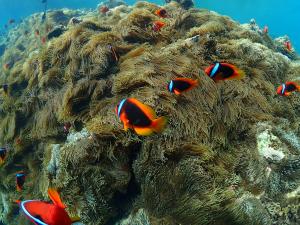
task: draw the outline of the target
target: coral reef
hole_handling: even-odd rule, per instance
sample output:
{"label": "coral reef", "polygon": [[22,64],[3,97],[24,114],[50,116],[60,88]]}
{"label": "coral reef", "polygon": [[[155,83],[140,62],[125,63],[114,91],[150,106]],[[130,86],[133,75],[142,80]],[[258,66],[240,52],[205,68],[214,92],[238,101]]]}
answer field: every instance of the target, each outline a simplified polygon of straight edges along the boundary
{"label": "coral reef", "polygon": [[[89,225],[131,224],[174,225],[210,225],[241,224],[258,225],[281,224],[294,225],[299,224],[300,144],[300,94],[296,93],[288,98],[276,95],[276,87],[287,80],[300,81],[300,65],[295,52],[285,52],[278,47],[278,40],[273,40],[254,24],[240,25],[228,17],[203,9],[189,8],[173,2],[164,6],[170,17],[160,18],[153,14],[160,6],[146,2],[139,2],[134,6],[121,5],[104,14],[97,11],[50,10],[45,24],[40,24],[41,14],[34,14],[9,32],[9,40],[3,40],[3,52],[0,62],[4,67],[0,72],[0,82],[8,87],[7,93],[1,91],[0,132],[0,144],[8,149],[7,156],[0,168],[0,221],[8,225],[26,224],[24,216],[19,214],[18,207],[13,201],[17,199],[47,199],[47,188],[56,187],[60,192],[70,215],[80,215],[82,224]],[[122,98],[133,97],[154,108],[158,116],[168,116],[168,124],[164,132],[146,137],[137,136],[133,131],[125,132],[114,111],[115,107]],[[204,69],[216,61],[233,63],[246,72],[246,79],[216,83],[204,73]],[[179,97],[168,92],[165,87],[170,80],[180,75],[199,80],[199,87]],[[22,193],[16,192],[14,174],[21,169],[28,175]],[[153,30],[153,23],[158,20],[167,24],[159,31]],[[64,124],[70,124],[70,130],[65,129]],[[61,25],[59,31],[52,33]]]}

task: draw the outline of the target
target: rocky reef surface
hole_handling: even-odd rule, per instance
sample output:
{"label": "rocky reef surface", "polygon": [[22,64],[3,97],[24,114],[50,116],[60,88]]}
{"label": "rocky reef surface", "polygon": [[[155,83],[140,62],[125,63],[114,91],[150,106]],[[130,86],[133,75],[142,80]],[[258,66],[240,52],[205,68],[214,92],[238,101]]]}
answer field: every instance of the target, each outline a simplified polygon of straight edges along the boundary
{"label": "rocky reef surface", "polygon": [[[1,92],[0,131],[0,143],[8,149],[7,157],[0,169],[0,221],[7,225],[29,224],[23,215],[19,215],[18,206],[13,202],[17,199],[47,199],[47,187],[56,187],[60,192],[70,214],[81,216],[81,224],[90,225],[130,224],[135,225],[240,225],[295,225],[300,223],[300,93],[288,97],[276,96],[276,87],[287,80],[300,81],[300,64],[294,51],[287,51],[280,40],[275,41],[267,34],[248,25],[241,25],[229,18],[204,9],[184,9],[172,2],[164,6],[170,16],[162,20],[153,13],[160,7],[146,2],[139,2],[134,6],[121,5],[107,12],[60,10],[48,12],[47,22],[41,25],[41,14],[36,14],[28,18],[10,32],[7,39],[1,41],[1,62],[0,83],[8,85],[7,93]],[[168,125],[164,132],[146,137],[137,136],[134,132],[124,132],[122,125],[114,113],[114,109],[120,99],[134,97],[154,108],[158,115],[168,116]],[[223,61],[235,64],[246,72],[246,78],[239,81],[214,82],[202,70],[216,61]],[[168,80],[180,75],[199,79],[199,87],[177,98],[165,88]],[[27,174],[23,192],[17,192],[15,186],[15,173],[22,170]],[[157,32],[152,29],[153,21],[164,21],[167,25]],[[70,132],[65,132],[64,124],[71,124]]]}

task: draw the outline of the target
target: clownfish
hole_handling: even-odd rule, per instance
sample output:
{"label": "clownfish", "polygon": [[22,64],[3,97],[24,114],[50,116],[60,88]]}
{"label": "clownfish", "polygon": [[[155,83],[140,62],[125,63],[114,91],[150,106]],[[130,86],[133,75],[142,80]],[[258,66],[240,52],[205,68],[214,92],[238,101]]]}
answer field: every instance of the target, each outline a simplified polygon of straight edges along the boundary
{"label": "clownfish", "polygon": [[99,12],[102,14],[106,14],[109,10],[110,9],[106,6],[103,6],[99,8]]}
{"label": "clownfish", "polygon": [[7,149],[5,147],[1,147],[0,150],[0,164],[1,166],[4,162],[6,158],[7,154]]}
{"label": "clownfish", "polygon": [[235,66],[231,64],[227,63],[220,63],[218,62],[210,66],[205,69],[205,73],[212,79],[215,81],[226,80],[241,79],[245,77],[245,73],[241,70]]}
{"label": "clownfish", "polygon": [[119,58],[118,54],[116,52],[115,48],[111,45],[109,43],[108,48],[111,52],[111,53],[113,56],[116,62],[118,62]]}
{"label": "clownfish", "polygon": [[288,82],[284,83],[277,88],[277,94],[283,96],[289,96],[293,93],[292,92],[296,91],[300,91],[300,85],[296,84],[298,83],[292,82]]}
{"label": "clownfish", "polygon": [[292,50],[292,45],[290,41],[286,41],[284,44],[287,50],[290,51]]}
{"label": "clownfish", "polygon": [[70,225],[74,222],[79,220],[79,217],[71,219],[65,210],[66,206],[63,204],[57,191],[53,189],[48,189],[48,194],[53,203],[37,200],[33,200],[17,201],[17,202],[27,218],[32,222],[37,225]]}
{"label": "clownfish", "polygon": [[157,32],[160,31],[163,26],[165,26],[165,23],[160,21],[155,21],[152,26],[153,31]]}
{"label": "clownfish", "polygon": [[269,30],[268,26],[265,26],[263,30],[263,31],[266,35],[269,31]]}
{"label": "clownfish", "polygon": [[167,16],[167,11],[165,9],[161,8],[162,9],[157,9],[155,12],[156,15],[162,18],[166,18],[168,15]]}
{"label": "clownfish", "polygon": [[25,173],[22,171],[21,171],[17,173],[16,176],[16,184],[17,190],[18,192],[22,191],[23,186],[25,182],[25,177],[26,179]]}
{"label": "clownfish", "polygon": [[65,134],[69,134],[69,131],[71,127],[72,126],[70,122],[66,122],[65,124],[64,122],[63,130]]}
{"label": "clownfish", "polygon": [[180,95],[182,93],[190,90],[194,88],[198,85],[198,82],[199,81],[188,78],[178,78],[174,79],[169,82],[167,87],[169,91],[176,94],[176,95]]}
{"label": "clownfish", "polygon": [[41,42],[42,44],[46,44],[47,40],[47,38],[45,37],[41,37]]}
{"label": "clownfish", "polygon": [[128,128],[132,129],[139,135],[145,136],[150,135],[154,132],[158,133],[162,131],[165,127],[167,121],[165,117],[159,117],[158,119],[153,109],[146,105],[133,98],[128,98],[122,100],[117,106],[115,110],[117,115],[123,123],[125,132]]}

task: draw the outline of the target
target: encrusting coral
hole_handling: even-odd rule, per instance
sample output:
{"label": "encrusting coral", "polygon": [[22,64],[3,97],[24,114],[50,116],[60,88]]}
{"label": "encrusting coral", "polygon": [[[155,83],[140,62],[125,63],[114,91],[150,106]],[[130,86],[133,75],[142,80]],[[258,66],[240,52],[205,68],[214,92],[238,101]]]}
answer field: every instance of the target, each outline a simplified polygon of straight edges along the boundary
{"label": "encrusting coral", "polygon": [[[13,37],[0,59],[2,65],[9,63],[9,67],[1,71],[0,81],[8,86],[8,93],[1,93],[1,127],[0,144],[9,148],[5,162],[0,168],[0,219],[6,224],[24,224],[25,218],[18,214],[17,205],[12,201],[18,199],[46,199],[47,187],[56,187],[60,192],[70,214],[80,216],[83,224],[163,224],[206,225],[243,224],[256,225],[285,224],[294,225],[299,224],[299,184],[300,160],[299,109],[300,93],[288,97],[276,96],[276,87],[287,80],[299,80],[300,67],[298,61],[292,61],[289,54],[285,55],[268,35],[247,26],[241,26],[229,18],[203,9],[182,9],[179,4],[172,2],[164,6],[170,17],[160,18],[153,13],[160,7],[146,2],[139,2],[134,6],[122,5],[110,10],[106,15],[99,15],[98,10],[87,12],[67,10],[51,11],[48,23],[52,28],[61,23],[65,26],[63,33],[43,43],[38,42],[33,30],[28,36],[19,35],[26,30],[39,28],[39,14],[31,16],[10,33]],[[169,119],[166,129],[161,133],[145,137],[137,136],[133,131],[125,132],[114,110],[121,99],[132,97],[154,108],[158,116],[165,116]],[[204,73],[204,69],[216,61],[233,63],[246,72],[246,77],[242,80],[215,82]],[[167,82],[177,77],[186,77],[199,80],[199,86],[181,96],[176,96],[166,90]],[[14,174],[23,169],[27,175],[22,193],[16,193]],[[160,20],[166,24],[160,31],[153,30],[153,22]],[[65,127],[66,122],[70,124],[70,130]]]}

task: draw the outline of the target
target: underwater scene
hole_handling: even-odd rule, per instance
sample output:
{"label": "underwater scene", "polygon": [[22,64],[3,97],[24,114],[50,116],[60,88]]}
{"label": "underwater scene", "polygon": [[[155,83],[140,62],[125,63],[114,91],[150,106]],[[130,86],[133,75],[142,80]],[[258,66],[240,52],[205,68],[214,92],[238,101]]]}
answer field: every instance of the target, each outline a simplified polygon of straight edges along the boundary
{"label": "underwater scene", "polygon": [[0,0],[0,225],[249,225],[300,225],[300,58],[297,52],[300,48],[299,29],[299,13],[300,1],[222,0],[159,0],[155,1],[119,0]]}

